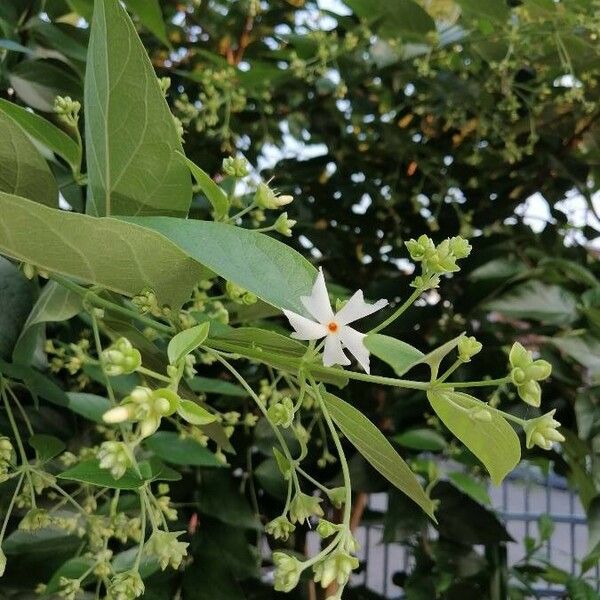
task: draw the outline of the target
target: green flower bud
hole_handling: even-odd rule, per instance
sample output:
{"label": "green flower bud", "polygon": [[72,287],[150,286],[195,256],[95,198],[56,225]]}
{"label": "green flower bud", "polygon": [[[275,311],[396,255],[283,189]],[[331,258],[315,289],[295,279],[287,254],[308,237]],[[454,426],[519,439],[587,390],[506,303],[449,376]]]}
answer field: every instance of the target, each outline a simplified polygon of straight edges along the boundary
{"label": "green flower bud", "polygon": [[457,346],[460,360],[464,362],[469,362],[472,357],[480,352],[482,348],[482,344],[476,340],[476,338],[472,336],[468,337],[462,337],[459,341]]}
{"label": "green flower bud", "polygon": [[152,392],[152,401],[154,405],[154,409],[159,416],[171,416],[177,409],[180,402],[180,398],[177,393],[168,388],[160,388]]}
{"label": "green flower bud", "polygon": [[274,519],[265,525],[265,531],[270,535],[276,539],[280,539],[286,541],[295,530],[295,526],[283,515]]}
{"label": "green flower bud", "polygon": [[458,259],[462,259],[467,257],[471,254],[472,247],[467,240],[459,236],[455,236],[449,240],[449,244],[451,253]]}
{"label": "green flower bud", "polygon": [[270,406],[267,413],[272,423],[276,426],[280,426],[284,428],[288,428],[292,425],[295,413],[293,401],[290,397],[286,396],[276,403]]}
{"label": "green flower bud", "polygon": [[291,237],[292,233],[292,227],[298,222],[295,220],[289,219],[286,211],[278,217],[273,226],[274,230],[283,235],[287,237]]}
{"label": "green flower bud", "polygon": [[516,367],[510,372],[510,377],[513,383],[518,386],[523,384],[528,379],[524,370],[520,367]]}
{"label": "green flower bud", "polygon": [[159,86],[164,97],[165,95],[165,98],[167,94],[171,85],[171,79],[168,77],[159,77],[158,80]]}
{"label": "green flower bud", "polygon": [[247,160],[243,157],[228,157],[223,160],[222,167],[223,172],[227,175],[238,178],[242,178],[248,175],[249,171],[249,166]]}
{"label": "green flower bud", "polygon": [[328,490],[327,494],[330,501],[336,508],[340,508],[345,503],[346,497],[346,487],[336,487]]}
{"label": "green flower bud", "polygon": [[301,574],[303,570],[302,562],[290,555],[283,552],[274,552],[272,558],[275,567],[274,588],[276,591],[289,592],[297,585]]}
{"label": "green flower bud", "polygon": [[59,579],[59,587],[58,596],[65,600],[75,600],[76,596],[77,596],[80,589],[80,579],[72,579],[65,577],[61,576]]}
{"label": "green flower bud", "polygon": [[525,402],[530,405],[534,407],[539,407],[541,403],[541,387],[537,381],[529,380],[522,384],[517,386],[517,391],[520,398]]}
{"label": "green flower bud", "polygon": [[35,508],[30,510],[29,510],[19,524],[18,529],[26,531],[36,531],[48,527],[52,524],[52,520],[47,510]]}
{"label": "green flower bud", "polygon": [[177,538],[185,533],[184,531],[175,532],[155,531],[148,540],[145,545],[145,551],[151,556],[155,557],[158,561],[160,566],[163,571],[169,566],[175,569],[179,568],[183,560],[187,555],[187,547],[190,545],[186,542],[180,542]]}
{"label": "green flower bud", "polygon": [[290,504],[290,519],[292,523],[303,523],[309,519],[312,516],[322,517],[324,513],[320,505],[322,499],[302,493],[298,493],[294,498]]}
{"label": "green flower bud", "polygon": [[137,571],[130,570],[116,575],[111,581],[108,587],[107,600],[132,600],[143,595],[145,587],[140,575]]}
{"label": "green flower bud", "polygon": [[135,372],[142,365],[142,360],[140,352],[132,346],[131,342],[123,336],[108,348],[102,352],[101,358],[106,374],[110,376],[116,376]]}
{"label": "green flower bud", "polygon": [[318,524],[316,530],[317,534],[322,538],[325,539],[333,535],[339,531],[342,526],[337,524],[332,523],[324,519],[321,519]]}
{"label": "green flower bud", "polygon": [[73,100],[67,96],[66,97],[56,96],[54,102],[54,111],[62,122],[72,127],[76,127],[78,123],[81,106],[80,102]]}
{"label": "green flower bud", "polygon": [[341,586],[346,584],[350,576],[351,572],[359,566],[359,562],[357,558],[345,552],[334,552],[325,559],[317,564],[314,568],[314,581],[321,583],[322,588],[326,588],[335,581]]}
{"label": "green flower bud", "polygon": [[509,360],[511,367],[515,368],[519,368],[523,369],[530,365],[533,361],[531,352],[525,349],[519,342],[515,342],[512,347],[509,354]]}
{"label": "green flower bud", "polygon": [[432,256],[435,251],[435,246],[432,240],[427,235],[422,235],[416,240],[412,239],[404,243],[407,248],[412,259],[416,261],[421,261]]}
{"label": "green flower bud", "polygon": [[554,442],[564,442],[565,438],[557,429],[562,424],[553,418],[556,411],[555,409],[538,418],[527,421],[523,426],[526,436],[526,447],[529,449],[536,445],[545,450],[550,450]]}
{"label": "green flower bud", "polygon": [[129,449],[125,443],[116,441],[107,441],[102,443],[98,452],[97,456],[100,468],[109,470],[114,479],[119,479],[125,474],[126,470],[132,466],[133,462],[133,458]]}
{"label": "green flower bud", "polygon": [[261,182],[258,187],[255,194],[254,200],[258,207],[262,209],[269,209],[273,210],[278,209],[292,202],[293,201],[293,197],[289,195],[278,195],[266,184]]}

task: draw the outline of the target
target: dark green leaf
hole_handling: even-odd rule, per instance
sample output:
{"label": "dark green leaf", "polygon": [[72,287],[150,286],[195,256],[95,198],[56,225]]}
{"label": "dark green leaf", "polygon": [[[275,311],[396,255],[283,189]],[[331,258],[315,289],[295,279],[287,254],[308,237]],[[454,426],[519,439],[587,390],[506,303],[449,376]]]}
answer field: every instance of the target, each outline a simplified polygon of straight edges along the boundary
{"label": "dark green leaf", "polygon": [[45,462],[53,458],[63,452],[66,446],[63,441],[53,436],[42,434],[35,434],[29,438],[29,444],[36,450],[37,456],[40,461]]}
{"label": "dark green leaf", "polygon": [[140,487],[144,484],[144,480],[140,478],[131,470],[126,471],[124,475],[118,479],[114,479],[110,472],[105,469],[101,469],[97,460],[88,460],[82,462],[71,468],[58,474],[57,477],[61,479],[76,481],[101,487],[105,487],[115,489],[136,489]]}
{"label": "dark green leaf", "polygon": [[174,432],[159,431],[144,441],[145,446],[152,451],[155,455],[163,460],[172,464],[211,467],[218,467],[222,466],[213,453],[193,439],[188,437],[184,438]]}
{"label": "dark green leaf", "polygon": [[417,428],[406,431],[393,437],[394,441],[405,447],[417,450],[440,451],[446,448],[447,444],[443,436],[436,431],[431,429],[421,428]]}

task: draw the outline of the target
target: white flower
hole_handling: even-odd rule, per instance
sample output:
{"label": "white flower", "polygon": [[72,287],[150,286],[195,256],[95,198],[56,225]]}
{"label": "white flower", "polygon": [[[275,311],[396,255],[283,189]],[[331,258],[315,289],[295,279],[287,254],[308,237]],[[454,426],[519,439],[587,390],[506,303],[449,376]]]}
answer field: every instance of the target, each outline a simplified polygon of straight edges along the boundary
{"label": "white flower", "polygon": [[331,307],[322,269],[320,269],[310,295],[301,297],[301,301],[308,312],[316,321],[313,321],[289,310],[283,311],[295,331],[291,337],[302,340],[314,340],[325,338],[323,361],[324,366],[341,365],[349,365],[350,363],[343,350],[344,347],[354,356],[365,371],[369,374],[369,353],[364,343],[365,335],[348,326],[348,324],[376,312],[387,305],[387,300],[382,299],[373,304],[367,304],[364,299],[362,290],[358,290],[342,308],[335,315]]}

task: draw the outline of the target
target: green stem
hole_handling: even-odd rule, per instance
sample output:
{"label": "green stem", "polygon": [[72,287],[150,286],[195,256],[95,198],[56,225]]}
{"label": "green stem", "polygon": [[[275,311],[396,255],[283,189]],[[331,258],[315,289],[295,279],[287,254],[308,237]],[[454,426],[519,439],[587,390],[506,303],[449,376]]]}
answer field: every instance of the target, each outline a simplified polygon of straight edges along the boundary
{"label": "green stem", "polygon": [[139,497],[140,501],[140,507],[141,531],[140,542],[134,565],[134,571],[139,571],[139,568],[145,542],[146,526],[146,506],[144,500],[142,496],[143,491],[140,491]]}
{"label": "green stem", "polygon": [[137,372],[167,383],[171,383],[171,379],[165,376],[155,372],[142,366],[137,368]]}
{"label": "green stem", "polygon": [[319,482],[309,474],[299,467],[295,467],[300,475],[301,475],[310,482],[316,487],[326,494],[329,494],[329,489],[325,486]]}
{"label": "green stem", "polygon": [[445,373],[436,379],[435,384],[443,383],[457,368],[463,364],[463,362],[461,359],[457,359],[453,365],[452,364]]}
{"label": "green stem", "polygon": [[8,507],[5,516],[2,527],[0,531],[0,548],[4,538],[9,519],[12,513],[13,508],[21,488],[25,474],[24,472],[20,477]]}
{"label": "green stem", "polygon": [[368,334],[376,333],[380,331],[385,328],[393,322],[405,312],[415,301],[422,294],[423,290],[417,287],[402,305],[389,317],[381,323],[369,331]]}
{"label": "green stem", "polygon": [[257,203],[253,202],[245,208],[240,211],[227,219],[227,222],[232,223],[239,218],[243,216],[252,210],[256,207],[256,204]]}
{"label": "green stem", "polygon": [[[510,378],[511,377],[507,376],[502,378],[467,382],[453,382],[443,383],[438,386],[441,388],[460,388],[481,387],[498,386],[510,382]],[[437,387],[435,384],[428,387]]]}

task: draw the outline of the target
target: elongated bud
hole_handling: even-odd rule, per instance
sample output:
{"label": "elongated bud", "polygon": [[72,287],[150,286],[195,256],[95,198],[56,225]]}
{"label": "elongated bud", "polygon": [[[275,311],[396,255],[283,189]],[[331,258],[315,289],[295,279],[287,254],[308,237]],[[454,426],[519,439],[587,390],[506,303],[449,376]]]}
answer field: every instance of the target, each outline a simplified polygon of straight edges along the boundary
{"label": "elongated bud", "polygon": [[132,416],[130,408],[126,406],[118,406],[111,409],[104,413],[102,418],[105,423],[111,424],[115,424],[125,422],[129,420]]}

